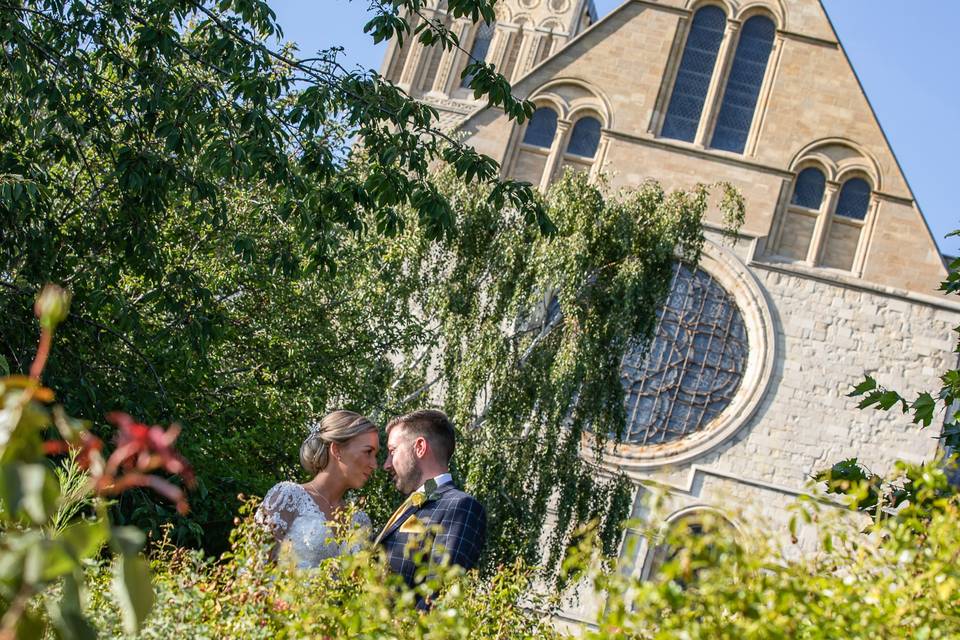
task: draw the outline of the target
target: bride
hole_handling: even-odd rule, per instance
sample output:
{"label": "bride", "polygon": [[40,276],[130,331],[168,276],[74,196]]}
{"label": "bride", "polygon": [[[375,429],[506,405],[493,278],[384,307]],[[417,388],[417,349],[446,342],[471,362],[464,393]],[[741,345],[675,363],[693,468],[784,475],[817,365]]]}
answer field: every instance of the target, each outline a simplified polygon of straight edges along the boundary
{"label": "bride", "polygon": [[[299,568],[316,567],[323,559],[356,550],[335,540],[335,528],[342,525],[340,514],[346,511],[343,496],[347,490],[361,488],[376,468],[379,439],[377,427],[364,416],[350,411],[339,410],[326,415],[312,430],[300,448],[300,462],[313,479],[302,484],[286,481],[274,485],[267,493],[256,515],[256,521],[270,530],[278,544],[289,540]],[[363,511],[355,511],[350,525],[369,531],[372,523]]]}

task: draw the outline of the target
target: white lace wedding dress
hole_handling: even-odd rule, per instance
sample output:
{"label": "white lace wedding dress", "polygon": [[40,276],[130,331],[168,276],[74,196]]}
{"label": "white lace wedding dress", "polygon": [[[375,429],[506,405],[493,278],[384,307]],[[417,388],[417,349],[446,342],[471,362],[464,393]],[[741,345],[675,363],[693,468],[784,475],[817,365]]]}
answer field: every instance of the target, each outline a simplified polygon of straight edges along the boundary
{"label": "white lace wedding dress", "polygon": [[[323,559],[349,553],[354,553],[361,547],[359,542],[352,544],[337,541],[325,515],[305,489],[297,483],[286,481],[277,484],[268,491],[254,518],[257,523],[268,528],[279,542],[290,541],[299,568],[316,567]],[[352,522],[353,526],[363,531],[362,537],[366,539],[372,526],[369,518],[363,511],[355,511]]]}

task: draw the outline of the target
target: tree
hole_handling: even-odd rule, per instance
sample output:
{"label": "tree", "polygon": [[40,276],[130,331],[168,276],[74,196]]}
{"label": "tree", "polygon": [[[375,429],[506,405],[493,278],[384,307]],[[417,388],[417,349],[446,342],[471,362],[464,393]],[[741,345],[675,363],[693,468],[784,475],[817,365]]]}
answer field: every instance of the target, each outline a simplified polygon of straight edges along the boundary
{"label": "tree", "polygon": [[[529,222],[550,228],[528,185],[499,180],[496,164],[437,130],[438,115],[372,72],[349,71],[340,64],[336,48],[299,58],[291,47],[271,47],[283,35],[267,3],[261,0],[123,0],[116,2],[20,0],[0,3],[0,288],[0,369],[24,370],[35,342],[28,309],[43,282],[61,282],[73,292],[75,312],[62,328],[62,344],[49,365],[50,382],[68,390],[67,404],[74,413],[96,417],[117,406],[154,421],[182,420],[185,448],[203,461],[197,519],[223,541],[232,516],[226,496],[240,489],[262,490],[281,461],[290,461],[294,429],[331,402],[366,406],[390,379],[386,356],[405,335],[389,321],[390,303],[370,314],[358,310],[383,283],[371,266],[355,239],[367,233],[391,235],[399,231],[401,207],[409,207],[432,240],[455,233],[451,208],[429,179],[429,164],[442,158],[468,183],[488,185],[493,203],[518,207]],[[405,17],[420,12],[421,0],[376,3],[369,29],[375,39],[416,37],[433,46],[457,46],[456,37],[441,26],[423,21],[414,33]],[[471,67],[473,89],[520,121],[532,112],[532,105],[512,99],[507,82],[480,62]],[[123,498],[122,512],[147,525],[170,517],[168,510],[132,496]],[[493,18],[493,0],[458,0],[450,11],[476,20]],[[359,136],[373,161],[360,165],[348,161],[352,141]],[[182,540],[203,532],[181,528]]]}
{"label": "tree", "polygon": [[[347,72],[332,49],[309,59],[267,45],[281,33],[267,4],[258,0],[119,0],[109,3],[41,0],[5,5],[0,1],[0,29],[5,54],[0,72],[0,206],[4,222],[0,261],[2,355],[13,369],[22,370],[35,341],[25,308],[43,281],[61,281],[74,293],[73,313],[61,328],[61,346],[50,361],[48,376],[73,414],[97,417],[117,408],[148,422],[180,422],[182,451],[197,465],[199,488],[189,519],[135,491],[119,498],[118,518],[152,529],[173,518],[176,540],[223,550],[239,491],[261,493],[279,479],[293,477],[304,423],[336,405],[383,417],[438,399],[465,429],[459,474],[491,508],[491,562],[536,557],[549,500],[556,499],[560,518],[553,549],[558,551],[574,522],[606,512],[604,540],[612,544],[627,503],[622,484],[599,485],[581,455],[581,437],[591,432],[601,441],[623,429],[623,397],[616,370],[627,343],[648,340],[676,255],[695,262],[702,239],[700,221],[709,204],[706,189],[668,195],[652,184],[631,195],[613,196],[570,175],[544,200],[526,184],[498,180],[496,164],[436,129],[437,115],[372,72]],[[406,17],[420,12],[421,0],[376,3],[368,30],[377,38],[415,36],[434,46],[459,46],[443,25],[421,20],[413,34]],[[475,91],[519,121],[533,108],[510,97],[508,84],[489,66],[476,61],[464,71]],[[397,498],[381,479],[365,491],[374,520],[385,520]],[[493,0],[458,0],[449,4],[451,14],[492,21]],[[742,202],[729,191],[721,201],[734,227],[742,217]],[[349,145],[359,136],[362,153]]]}

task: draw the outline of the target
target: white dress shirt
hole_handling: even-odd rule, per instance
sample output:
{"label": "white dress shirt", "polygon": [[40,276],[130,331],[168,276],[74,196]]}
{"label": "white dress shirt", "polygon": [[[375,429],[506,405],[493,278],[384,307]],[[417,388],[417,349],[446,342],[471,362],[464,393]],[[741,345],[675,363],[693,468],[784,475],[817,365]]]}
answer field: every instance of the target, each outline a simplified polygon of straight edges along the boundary
{"label": "white dress shirt", "polygon": [[[452,475],[448,472],[434,477],[433,479],[438,487],[445,484],[452,482]],[[425,492],[426,481],[424,484],[419,487],[417,491],[421,492]]]}

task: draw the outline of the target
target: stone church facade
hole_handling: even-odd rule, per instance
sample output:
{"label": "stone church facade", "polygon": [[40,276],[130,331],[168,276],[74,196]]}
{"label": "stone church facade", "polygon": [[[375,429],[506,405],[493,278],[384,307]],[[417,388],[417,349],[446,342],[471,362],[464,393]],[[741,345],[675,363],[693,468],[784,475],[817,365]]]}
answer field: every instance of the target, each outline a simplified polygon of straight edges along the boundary
{"label": "stone church facade", "polygon": [[[927,460],[937,452],[937,425],[921,430],[900,414],[860,411],[846,393],[867,372],[906,395],[938,387],[938,373],[956,365],[953,328],[960,323],[960,305],[936,292],[947,272],[928,225],[819,0],[628,0],[599,22],[591,0],[500,0],[495,25],[450,20],[436,2],[425,14],[454,28],[466,50],[492,63],[514,83],[514,94],[538,105],[532,120],[519,126],[471,97],[461,78],[467,54],[408,43],[388,49],[383,75],[441,111],[443,126],[459,129],[476,149],[501,162],[503,174],[545,188],[566,168],[608,175],[612,187],[635,187],[652,178],[669,190],[726,180],[746,198],[746,220],[735,245],[721,239],[719,211],[707,215],[707,246],[698,269],[680,267],[654,343],[646,357],[626,354],[622,369],[630,419],[628,441],[605,458],[610,467],[625,471],[637,484],[636,516],[644,516],[646,488],[653,484],[668,491],[666,525],[715,509],[785,531],[789,502],[805,491],[810,475],[844,458],[857,457],[874,472],[888,472],[896,459]],[[641,577],[649,575],[658,553],[641,541],[624,561]],[[589,619],[596,604],[588,598],[568,612],[569,620]],[[814,548],[814,531],[801,532],[798,550]]]}

